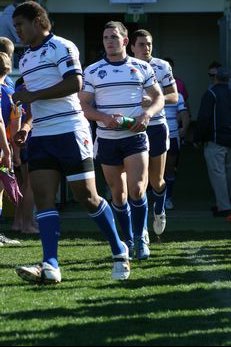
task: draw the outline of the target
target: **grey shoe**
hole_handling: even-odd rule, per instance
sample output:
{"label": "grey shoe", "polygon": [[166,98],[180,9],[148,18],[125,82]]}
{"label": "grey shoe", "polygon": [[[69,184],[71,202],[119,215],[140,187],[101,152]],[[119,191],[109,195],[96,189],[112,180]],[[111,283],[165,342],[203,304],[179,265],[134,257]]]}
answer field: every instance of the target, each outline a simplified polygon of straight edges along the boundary
{"label": "grey shoe", "polygon": [[21,242],[20,241],[7,238],[5,235],[1,234],[0,235],[0,243],[2,243],[4,245],[21,245]]}

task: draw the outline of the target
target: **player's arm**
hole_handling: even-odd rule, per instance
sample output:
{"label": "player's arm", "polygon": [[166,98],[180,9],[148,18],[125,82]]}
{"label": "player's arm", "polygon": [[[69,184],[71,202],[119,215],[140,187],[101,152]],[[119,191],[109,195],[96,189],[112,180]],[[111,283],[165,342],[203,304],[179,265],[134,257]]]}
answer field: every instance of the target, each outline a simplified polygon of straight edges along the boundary
{"label": "player's arm", "polygon": [[173,83],[175,84],[163,88],[163,92],[165,100],[165,104],[173,104],[178,102],[178,93],[176,83]]}
{"label": "player's arm", "polygon": [[180,137],[184,137],[186,134],[189,127],[190,121],[190,116],[188,110],[186,110],[186,109],[178,113],[178,118],[177,116],[178,122],[180,122],[182,125],[180,129],[179,128],[179,133]]}
{"label": "player's arm", "polygon": [[28,104],[26,110],[24,121],[21,125],[21,126],[20,130],[15,133],[14,137],[14,141],[17,146],[23,146],[27,139],[28,135],[28,134],[32,128],[32,116],[31,111],[30,104]]}
{"label": "player's arm", "polygon": [[43,100],[60,98],[76,93],[80,92],[79,91],[82,87],[82,76],[79,74],[72,74],[74,75],[70,75],[65,78],[60,82],[50,87],[43,89],[35,91],[29,91],[27,90],[19,91],[13,94],[12,98],[13,98],[14,103],[31,103],[37,100]]}
{"label": "player's arm", "polygon": [[165,103],[164,98],[164,96],[160,87],[159,83],[156,83],[147,88],[145,90],[147,94],[150,99],[150,103],[149,106],[145,108],[145,112],[146,116],[150,118],[161,111],[163,108]]}
{"label": "player's arm", "polygon": [[84,113],[85,117],[89,120],[99,121],[104,123],[106,127],[113,128],[119,127],[118,126],[118,122],[116,121],[116,117],[121,115],[119,114],[109,115],[99,111],[94,107],[94,93],[87,92],[83,91],[80,91],[79,94],[80,103]]}
{"label": "player's arm", "polygon": [[136,122],[130,130],[136,132],[145,130],[142,127],[147,128],[148,125],[150,120],[150,119],[162,110],[164,106],[164,96],[158,82],[157,82],[152,85],[146,88],[145,89],[147,95],[143,98],[142,103],[143,111],[144,111],[140,116],[136,118]]}

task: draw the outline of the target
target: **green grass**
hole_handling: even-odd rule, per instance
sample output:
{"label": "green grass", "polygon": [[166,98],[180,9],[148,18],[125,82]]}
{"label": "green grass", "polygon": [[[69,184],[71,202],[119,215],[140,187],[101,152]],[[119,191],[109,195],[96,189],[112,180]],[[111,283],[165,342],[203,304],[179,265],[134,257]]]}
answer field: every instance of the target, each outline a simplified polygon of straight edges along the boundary
{"label": "green grass", "polygon": [[[10,220],[3,227],[6,235],[13,238],[20,238],[23,242],[21,247],[0,247],[0,346],[11,346],[168,346],[231,346],[231,241],[230,236],[231,224],[223,218],[213,218],[209,210],[213,200],[202,157],[191,148],[185,148],[186,153],[183,157],[183,166],[179,167],[175,192],[175,210],[168,212],[167,227],[160,243],[151,232],[152,215],[149,220],[151,243],[151,257],[146,261],[140,262],[133,260],[131,266],[131,275],[128,281],[111,281],[111,259],[109,247],[93,223],[80,210],[78,204],[66,207],[62,220],[62,230],[59,251],[59,257],[63,280],[61,284],[56,286],[45,286],[31,285],[21,280],[14,271],[15,266],[40,261],[42,256],[40,243],[36,236],[20,235],[9,231]],[[73,210],[77,210],[78,214],[73,218]]]}
{"label": "green grass", "polygon": [[[151,258],[144,262],[133,261],[130,280],[121,282],[111,280],[111,261],[109,247],[98,232],[93,229],[82,232],[78,231],[82,221],[78,221],[77,232],[69,231],[64,232],[60,242],[59,255],[63,278],[62,284],[55,286],[35,286],[22,281],[14,272],[14,266],[40,260],[41,254],[40,244],[36,237],[26,237],[21,247],[5,247],[1,249],[0,271],[1,275],[0,294],[1,317],[0,326],[0,345],[17,346],[87,346],[196,346],[231,346],[231,314],[230,249],[231,243],[229,230],[215,233],[207,231],[182,233],[171,231],[165,234],[159,243],[152,235]],[[68,222],[63,228],[70,231]]]}

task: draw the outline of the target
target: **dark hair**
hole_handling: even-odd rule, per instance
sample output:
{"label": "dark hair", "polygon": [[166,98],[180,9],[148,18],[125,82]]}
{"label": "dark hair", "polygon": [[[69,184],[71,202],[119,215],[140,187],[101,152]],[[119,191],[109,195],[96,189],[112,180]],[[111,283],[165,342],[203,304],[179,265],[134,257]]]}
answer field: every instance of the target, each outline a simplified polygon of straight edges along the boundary
{"label": "dark hair", "polygon": [[171,66],[173,68],[175,64],[174,63],[173,59],[169,57],[165,57],[162,59],[168,62],[169,62],[169,63]]}
{"label": "dark hair", "polygon": [[215,61],[213,61],[209,64],[208,69],[217,68],[221,67],[222,66],[219,62]]}
{"label": "dark hair", "polygon": [[116,21],[110,21],[106,23],[104,27],[104,30],[110,28],[117,28],[122,36],[125,37],[129,36],[128,35],[128,31],[127,29],[122,22]]}
{"label": "dark hair", "polygon": [[42,28],[46,30],[50,30],[51,28],[51,23],[48,17],[48,15],[45,9],[39,4],[34,1],[27,1],[17,6],[12,16],[14,18],[18,16],[21,16],[27,19],[32,22],[35,18],[39,18]]}
{"label": "dark hair", "polygon": [[138,37],[146,37],[148,36],[152,38],[152,36],[150,32],[144,29],[139,29],[135,31],[131,34],[130,41],[131,45],[135,45],[137,38]]}

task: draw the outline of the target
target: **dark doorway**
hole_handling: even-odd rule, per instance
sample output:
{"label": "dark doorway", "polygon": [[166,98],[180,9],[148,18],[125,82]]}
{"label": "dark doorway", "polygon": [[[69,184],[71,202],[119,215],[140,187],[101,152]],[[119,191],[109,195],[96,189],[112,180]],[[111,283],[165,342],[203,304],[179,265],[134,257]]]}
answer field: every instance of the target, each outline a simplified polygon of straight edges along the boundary
{"label": "dark doorway", "polygon": [[[85,25],[84,29],[85,33],[85,66],[89,65],[89,64],[93,63],[101,58],[104,52],[102,41],[102,35],[104,26],[109,20],[119,21],[123,22],[127,28],[129,33],[133,32],[134,30],[138,29],[138,23],[127,23],[124,19],[124,14],[117,13],[119,14],[85,14]],[[131,53],[128,46],[128,54]]]}

